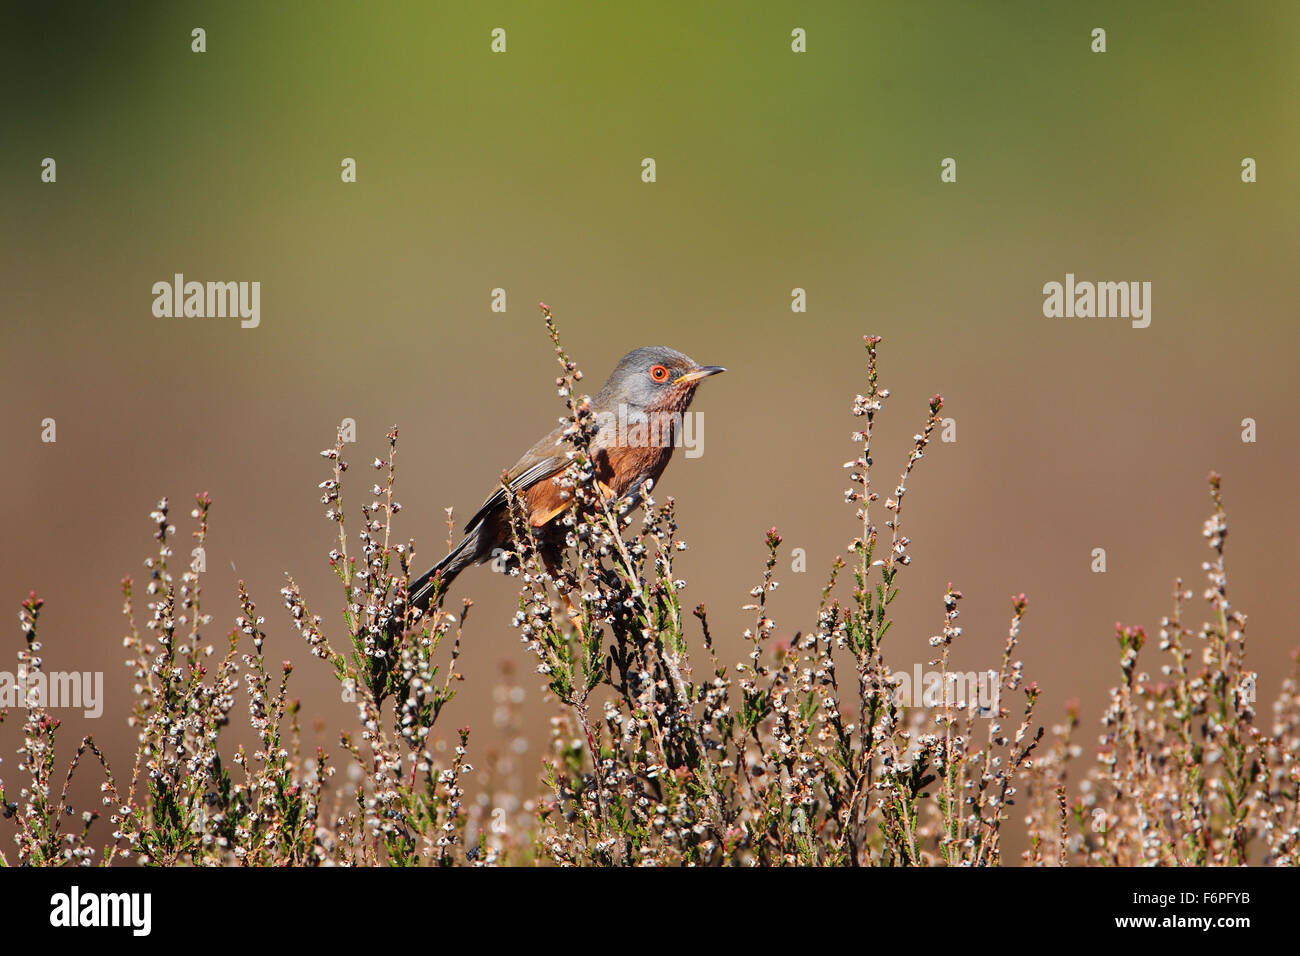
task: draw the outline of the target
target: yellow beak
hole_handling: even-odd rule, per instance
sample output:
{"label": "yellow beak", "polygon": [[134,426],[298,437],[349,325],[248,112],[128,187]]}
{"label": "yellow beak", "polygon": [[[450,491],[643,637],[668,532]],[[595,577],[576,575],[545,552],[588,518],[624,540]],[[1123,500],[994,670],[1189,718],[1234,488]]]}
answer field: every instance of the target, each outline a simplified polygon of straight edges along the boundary
{"label": "yellow beak", "polygon": [[694,383],[712,375],[725,372],[725,368],[717,366],[703,366],[685,373],[676,378],[672,384]]}

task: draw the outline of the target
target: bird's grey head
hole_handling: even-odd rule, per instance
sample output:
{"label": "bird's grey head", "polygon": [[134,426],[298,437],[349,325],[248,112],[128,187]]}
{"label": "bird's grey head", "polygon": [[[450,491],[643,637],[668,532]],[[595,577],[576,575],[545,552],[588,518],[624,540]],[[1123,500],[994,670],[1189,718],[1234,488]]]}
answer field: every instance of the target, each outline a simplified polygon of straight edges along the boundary
{"label": "bird's grey head", "polygon": [[681,352],[664,346],[649,346],[633,350],[622,358],[597,396],[596,407],[611,410],[622,404],[637,409],[672,408],[683,409],[688,405],[699,382],[704,378],[726,370],[717,366],[702,366]]}

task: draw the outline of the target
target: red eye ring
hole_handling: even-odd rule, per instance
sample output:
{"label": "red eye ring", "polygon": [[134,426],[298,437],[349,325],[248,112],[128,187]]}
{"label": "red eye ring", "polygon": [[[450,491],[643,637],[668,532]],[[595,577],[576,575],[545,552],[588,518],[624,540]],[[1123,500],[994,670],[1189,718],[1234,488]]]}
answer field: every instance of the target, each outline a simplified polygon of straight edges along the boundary
{"label": "red eye ring", "polygon": [[649,370],[651,378],[657,382],[663,382],[667,380],[669,376],[669,371],[664,365],[654,365]]}

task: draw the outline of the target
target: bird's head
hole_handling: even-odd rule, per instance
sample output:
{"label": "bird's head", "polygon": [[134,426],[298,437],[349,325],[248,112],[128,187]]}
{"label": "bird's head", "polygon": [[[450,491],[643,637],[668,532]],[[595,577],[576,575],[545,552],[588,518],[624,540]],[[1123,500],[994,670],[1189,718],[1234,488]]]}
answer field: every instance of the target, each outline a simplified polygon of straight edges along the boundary
{"label": "bird's head", "polygon": [[681,352],[661,345],[634,349],[620,360],[596,399],[597,407],[612,410],[623,404],[634,409],[653,410],[666,409],[683,410],[689,405],[699,381],[726,370],[718,366],[703,366]]}

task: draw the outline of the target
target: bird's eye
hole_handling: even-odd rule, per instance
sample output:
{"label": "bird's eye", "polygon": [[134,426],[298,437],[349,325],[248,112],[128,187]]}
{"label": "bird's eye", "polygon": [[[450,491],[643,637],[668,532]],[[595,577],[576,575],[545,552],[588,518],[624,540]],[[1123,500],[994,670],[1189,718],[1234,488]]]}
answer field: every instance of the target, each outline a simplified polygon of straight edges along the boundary
{"label": "bird's eye", "polygon": [[655,365],[649,370],[651,378],[656,382],[663,382],[667,380],[669,376],[669,371],[664,365]]}

